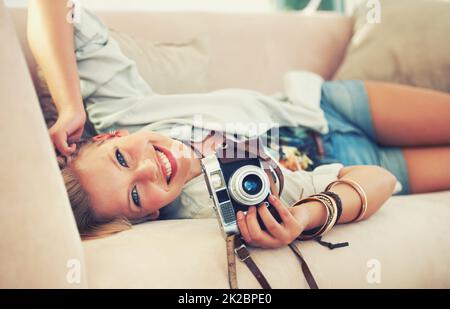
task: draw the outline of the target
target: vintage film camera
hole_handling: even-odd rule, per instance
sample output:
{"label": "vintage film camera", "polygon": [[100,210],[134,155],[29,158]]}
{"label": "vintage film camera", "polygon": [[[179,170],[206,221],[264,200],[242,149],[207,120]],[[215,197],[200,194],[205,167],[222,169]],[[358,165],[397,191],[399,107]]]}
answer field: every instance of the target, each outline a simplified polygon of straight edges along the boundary
{"label": "vintage film camera", "polygon": [[[239,142],[228,140],[217,150],[215,154],[206,157],[201,160],[203,172],[210,195],[222,229],[226,235],[235,234],[240,234],[237,223],[236,214],[239,210],[246,212],[249,206],[253,205],[257,206],[263,202],[265,202],[268,209],[277,221],[281,222],[279,215],[275,209],[268,201],[269,194],[273,194],[279,196],[282,192],[284,180],[281,170],[276,161],[268,154],[264,150],[261,139],[257,138]],[[258,221],[262,229],[266,229],[264,224],[258,214]]]}

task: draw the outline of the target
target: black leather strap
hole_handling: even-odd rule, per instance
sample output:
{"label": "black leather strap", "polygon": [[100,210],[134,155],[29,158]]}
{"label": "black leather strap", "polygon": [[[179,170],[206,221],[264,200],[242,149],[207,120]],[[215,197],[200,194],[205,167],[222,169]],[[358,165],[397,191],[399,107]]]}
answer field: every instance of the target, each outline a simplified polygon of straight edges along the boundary
{"label": "black leather strap", "polygon": [[263,289],[271,289],[271,287],[267,280],[262,273],[252,258],[245,244],[239,236],[232,235],[234,236],[234,251],[241,261],[244,262],[260,284]]}
{"label": "black leather strap", "polygon": [[299,259],[304,276],[308,284],[311,289],[319,289],[319,288],[312,273],[309,268],[303,256],[300,251],[297,247],[294,242],[290,244],[289,245],[289,246],[294,253]]}
{"label": "black leather strap", "polygon": [[[245,244],[239,236],[234,235],[230,235],[226,238],[227,244],[228,276],[230,289],[238,289],[235,255],[237,255],[242,262],[244,262],[249,269],[258,281],[263,289],[271,289],[270,285],[252,258]],[[308,285],[312,289],[319,289],[315,279],[309,267],[300,251],[293,241],[289,246],[294,253],[298,257],[302,271]]]}

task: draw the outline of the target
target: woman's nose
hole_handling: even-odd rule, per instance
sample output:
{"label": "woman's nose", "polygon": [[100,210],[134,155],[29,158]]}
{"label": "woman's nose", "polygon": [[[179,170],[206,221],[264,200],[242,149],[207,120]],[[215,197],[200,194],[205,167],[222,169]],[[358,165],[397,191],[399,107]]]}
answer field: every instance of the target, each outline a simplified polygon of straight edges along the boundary
{"label": "woman's nose", "polygon": [[148,158],[146,158],[140,162],[136,172],[137,176],[138,179],[142,180],[146,180],[155,181],[157,178],[158,168],[157,163]]}

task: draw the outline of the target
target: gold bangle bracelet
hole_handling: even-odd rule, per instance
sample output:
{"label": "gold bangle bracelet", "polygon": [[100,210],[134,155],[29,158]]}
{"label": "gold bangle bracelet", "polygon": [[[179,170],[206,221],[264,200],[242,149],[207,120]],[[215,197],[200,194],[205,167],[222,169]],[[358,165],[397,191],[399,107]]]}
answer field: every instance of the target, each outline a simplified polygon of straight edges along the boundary
{"label": "gold bangle bracelet", "polygon": [[299,201],[293,205],[294,206],[292,207],[301,205],[308,202],[318,202],[322,204],[325,208],[327,213],[327,216],[325,222],[318,231],[313,234],[309,235],[302,234],[297,238],[300,240],[309,240],[321,235],[330,224],[330,220],[331,221],[333,217],[331,211],[332,213],[332,211],[326,202],[316,197],[308,197]]}
{"label": "gold bangle bracelet", "polygon": [[353,220],[350,222],[360,221],[364,216],[367,210],[368,206],[368,201],[367,196],[363,188],[356,182],[352,180],[348,179],[339,179],[335,181],[334,181],[327,186],[325,190],[326,191],[330,191],[335,185],[340,184],[345,184],[351,187],[356,191],[359,196],[361,200],[362,206],[361,204],[361,209],[357,217]]}
{"label": "gold bangle bracelet", "polygon": [[316,197],[327,203],[328,207],[329,209],[330,207],[331,217],[332,217],[327,226],[322,233],[317,236],[322,236],[329,232],[334,226],[336,223],[337,219],[337,215],[338,209],[335,201],[330,197],[324,194],[320,193],[319,194],[315,194],[310,197]]}

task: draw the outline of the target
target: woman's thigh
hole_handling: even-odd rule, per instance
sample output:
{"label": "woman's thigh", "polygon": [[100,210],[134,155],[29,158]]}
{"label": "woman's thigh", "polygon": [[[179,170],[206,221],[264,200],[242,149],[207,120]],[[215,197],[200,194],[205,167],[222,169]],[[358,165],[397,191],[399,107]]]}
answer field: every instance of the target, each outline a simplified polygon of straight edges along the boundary
{"label": "woman's thigh", "polygon": [[378,82],[365,82],[376,139],[380,144],[394,146],[419,146],[442,145],[450,145],[450,94],[422,88]]}

